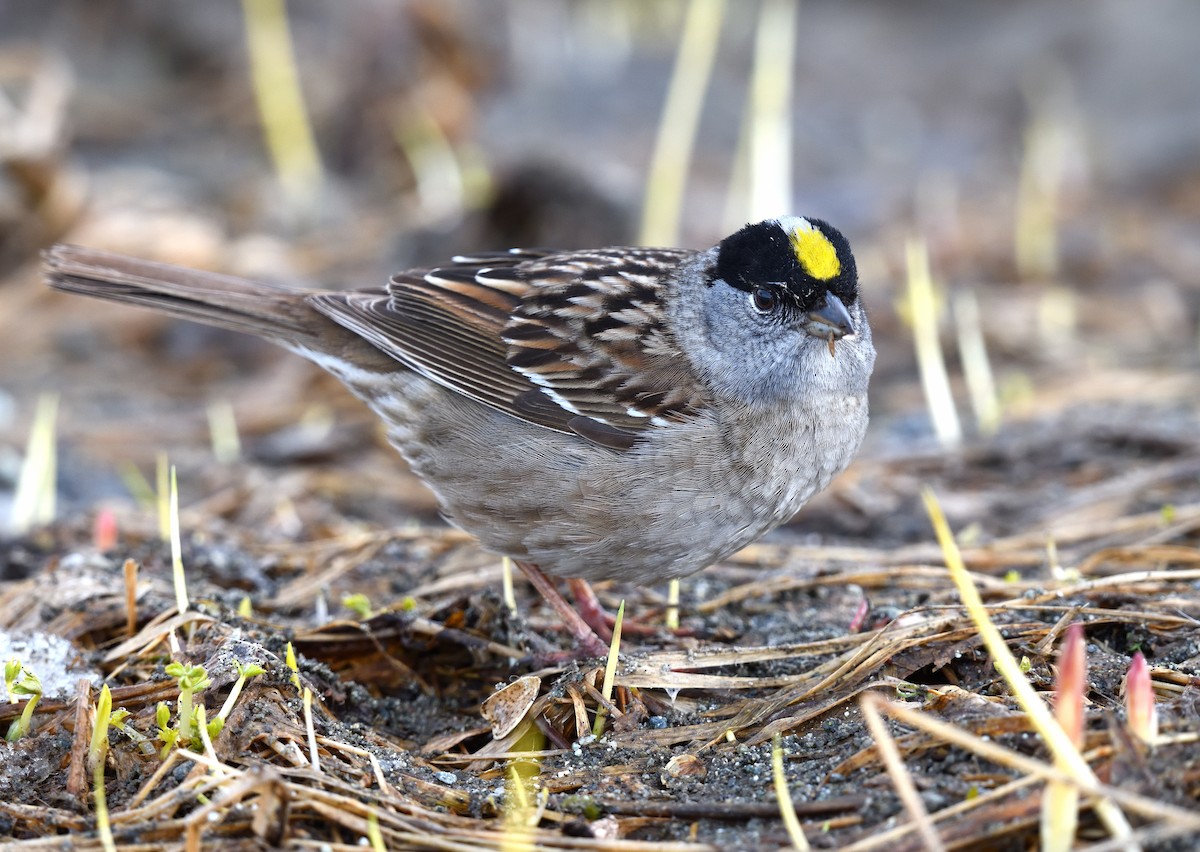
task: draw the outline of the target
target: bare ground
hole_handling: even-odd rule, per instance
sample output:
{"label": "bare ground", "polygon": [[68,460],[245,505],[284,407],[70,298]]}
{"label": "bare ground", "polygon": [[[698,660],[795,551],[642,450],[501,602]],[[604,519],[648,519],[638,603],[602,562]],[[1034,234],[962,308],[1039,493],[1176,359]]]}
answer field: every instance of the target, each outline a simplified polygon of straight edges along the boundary
{"label": "bare ground", "polygon": [[[547,665],[568,643],[554,619],[518,579],[516,616],[502,603],[500,562],[439,521],[430,496],[383,443],[370,416],[328,376],[258,342],[48,294],[37,279],[37,250],[62,238],[210,267],[304,281],[379,281],[389,269],[497,240],[571,243],[554,204],[567,189],[555,178],[527,236],[494,229],[519,217],[497,203],[448,232],[394,206],[416,194],[390,154],[361,148],[375,125],[339,129],[328,105],[323,143],[341,158],[340,193],[317,223],[278,216],[279,196],[243,177],[263,170],[244,146],[228,157],[193,153],[232,140],[258,144],[253,118],[217,132],[218,119],[246,115],[238,76],[194,46],[225,42],[143,12],[131,29],[132,56],[162,38],[179,64],[88,76],[89,56],[69,27],[42,34],[82,66],[74,131],[35,158],[6,159],[8,196],[24,203],[0,244],[0,451],[0,508],[10,504],[37,397],[48,390],[59,396],[58,520],[0,543],[0,658],[20,657],[46,685],[31,735],[0,749],[0,832],[16,848],[99,848],[91,778],[83,758],[100,680],[130,716],[110,737],[105,783],[112,830],[121,848],[357,846],[373,818],[390,849],[771,848],[788,845],[771,776],[771,737],[781,734],[787,785],[810,843],[819,848],[924,849],[864,726],[859,699],[870,693],[907,705],[976,739],[952,744],[947,736],[890,721],[906,770],[947,849],[1035,848],[1044,786],[1026,766],[980,743],[1049,763],[1048,749],[999,676],[950,580],[919,495],[926,485],[940,498],[989,611],[1035,688],[1048,695],[1065,626],[1084,623],[1088,647],[1087,761],[1152,848],[1193,849],[1200,765],[1196,678],[1200,671],[1200,346],[1200,173],[1184,158],[1137,161],[1064,190],[1056,220],[1058,264],[1037,275],[1012,260],[1015,169],[963,175],[964,196],[952,209],[857,212],[857,249],[881,358],[872,390],[873,430],[856,464],[785,529],[682,583],[679,629],[665,629],[666,589],[602,584],[601,600],[628,613],[611,701],[599,696],[604,660]],[[943,295],[974,294],[1003,402],[1002,426],[992,435],[967,422],[964,442],[948,449],[934,440],[916,374],[902,296],[905,236],[926,234]],[[166,663],[203,664],[212,682],[200,696],[211,718],[234,686],[234,660],[266,670],[246,685],[221,732],[197,754],[161,756],[156,707],[180,695]],[[136,499],[160,452],[178,466],[189,613],[180,617],[154,507]],[[1126,727],[1122,679],[1136,650],[1151,663],[1162,737],[1148,748]],[[500,96],[448,61],[477,128],[506,127],[488,104],[522,105],[518,83]],[[207,426],[214,402],[233,407],[243,448],[235,460],[215,460]],[[919,63],[905,72],[972,117],[977,95]],[[600,201],[585,240],[606,241],[632,217]],[[481,704],[508,682],[519,683],[490,715],[517,725],[505,734]],[[390,97],[362,79],[353,97],[379,111]],[[112,514],[118,539],[99,553],[95,519]],[[153,109],[183,92],[197,99],[185,117]],[[1084,803],[1080,838],[1107,836],[1090,804]],[[102,120],[124,90],[137,92],[120,121]],[[855,26],[813,3],[814,26]],[[968,410],[958,359],[949,357],[956,398]],[[1011,70],[1017,61],[999,48],[978,60]],[[943,314],[943,344],[954,353],[958,326]],[[391,70],[415,89],[435,83],[404,68]],[[348,594],[366,596],[366,617],[342,607]],[[21,704],[0,704],[0,726],[20,716]],[[600,705],[610,718],[598,740],[590,732]],[[287,643],[298,653],[298,679],[284,663]],[[522,806],[512,773],[531,780]],[[180,178],[179,145],[194,154]],[[1100,37],[1081,24],[1075,45]],[[463,43],[482,37],[459,21]],[[82,14],[65,3],[59,21]]]}

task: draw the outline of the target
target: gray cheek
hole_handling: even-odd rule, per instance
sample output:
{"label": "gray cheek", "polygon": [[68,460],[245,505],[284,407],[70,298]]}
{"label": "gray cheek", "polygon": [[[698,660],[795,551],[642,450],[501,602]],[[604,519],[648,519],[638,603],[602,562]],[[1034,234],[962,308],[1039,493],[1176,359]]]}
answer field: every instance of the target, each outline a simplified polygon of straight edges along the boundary
{"label": "gray cheek", "polygon": [[802,369],[800,362],[803,335],[779,326],[766,327],[750,306],[748,294],[717,281],[714,285],[702,284],[692,293],[693,299],[684,298],[675,304],[673,313],[679,338],[689,359],[703,380],[717,395],[752,403],[773,402],[796,394],[796,372]]}
{"label": "gray cheek", "polygon": [[703,325],[708,348],[718,354],[727,353],[741,345],[744,335],[744,328],[742,312],[735,296],[741,293],[719,283],[706,290],[705,296],[705,309],[703,313]]}
{"label": "gray cheek", "polygon": [[769,331],[743,326],[716,356],[721,378],[725,380],[720,390],[728,395],[741,398],[748,402],[773,402],[794,396],[799,390],[799,378],[804,370],[803,343],[796,334],[785,329]]}

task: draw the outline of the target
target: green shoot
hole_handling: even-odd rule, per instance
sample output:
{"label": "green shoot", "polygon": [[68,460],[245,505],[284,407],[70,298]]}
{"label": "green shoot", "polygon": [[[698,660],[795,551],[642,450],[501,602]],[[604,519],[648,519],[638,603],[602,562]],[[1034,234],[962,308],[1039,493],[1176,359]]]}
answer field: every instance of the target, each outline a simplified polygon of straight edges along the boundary
{"label": "green shoot", "polygon": [[765,219],[792,208],[792,95],[798,4],[792,0],[769,0],[760,4],[755,35],[753,71],[727,189],[723,220],[725,233],[732,233],[747,222]]}
{"label": "green shoot", "polygon": [[372,607],[370,601],[366,595],[359,593],[344,595],[341,602],[343,606],[353,612],[362,620],[366,620],[370,618],[372,611]]}
{"label": "green shoot", "polygon": [[[213,747],[211,731],[213,727],[213,723],[218,721],[209,722],[206,718],[206,713],[203,705],[196,706],[196,729],[198,734],[198,738],[205,754],[215,759],[215,751]],[[218,769],[212,770],[220,775],[222,770]],[[222,724],[218,726],[218,731]]]}
{"label": "green shoot", "polygon": [[183,565],[179,518],[177,478],[175,466],[171,466],[170,471],[169,502],[169,529],[171,548],[173,579],[178,611],[181,615],[188,611],[189,603]]}
{"label": "green shoot", "polygon": [[1051,279],[1058,273],[1060,264],[1059,229],[1064,188],[1069,188],[1072,167],[1079,161],[1073,157],[1078,146],[1077,109],[1067,76],[1061,69],[1052,67],[1029,79],[1026,88],[1032,120],[1026,129],[1017,190],[1014,237],[1017,272],[1024,279]]}
{"label": "green shoot", "polygon": [[953,307],[961,363],[976,423],[980,433],[986,436],[994,435],[999,427],[1001,419],[1001,406],[983,332],[978,301],[973,291],[965,291],[954,297]]}
{"label": "green shoot", "polygon": [[96,819],[97,829],[106,852],[116,852],[116,847],[112,832],[107,806],[104,781],[105,761],[108,745],[108,732],[111,721],[111,694],[106,684],[101,690],[96,709],[95,720],[88,759],[92,761]]}
{"label": "green shoot", "polygon": [[[621,637],[625,602],[622,600],[618,608],[613,629],[613,636],[606,664],[602,692],[605,701],[611,701]],[[607,711],[602,704],[597,709],[592,732],[594,737],[598,737],[602,734]]]}
{"label": "green shoot", "polygon": [[110,727],[115,728],[128,738],[138,749],[142,754],[151,755],[155,751],[150,738],[126,723],[131,714],[126,710],[122,708],[112,711],[110,718]]}
{"label": "green shoot", "polygon": [[56,512],[56,422],[58,403],[57,394],[46,393],[40,396],[27,443],[25,456],[20,472],[11,512],[10,527],[12,532],[18,535],[26,533],[34,526],[51,522]]}
{"label": "green shoot", "polygon": [[240,438],[233,405],[227,400],[212,401],[208,406],[207,412],[212,449],[215,459],[222,464],[229,464],[237,461],[241,455]]}
{"label": "green shoot", "polygon": [[322,179],[322,166],[301,90],[284,0],[243,0],[243,10],[253,83],[265,140],[280,181],[288,191],[300,196],[311,195]]}
{"label": "green shoot", "polygon": [[956,447],[961,442],[961,427],[952,394],[938,332],[938,305],[931,273],[927,247],[923,241],[913,239],[907,243],[907,311],[912,327],[915,348],[921,381],[935,434],[943,447]]}
{"label": "green shoot", "polygon": [[374,852],[387,852],[387,847],[384,841],[379,825],[378,816],[375,810],[372,809],[368,814],[368,839],[371,847]]}
{"label": "green shoot", "polygon": [[196,710],[194,702],[195,695],[205,689],[211,682],[202,666],[194,666],[175,662],[165,666],[166,673],[177,680],[180,690],[177,713],[178,736],[181,743],[189,744],[196,739]]}
{"label": "green shoot", "polygon": [[109,688],[106,683],[101,688],[97,703],[94,724],[87,759],[88,765],[94,769],[98,763],[103,761],[107,745],[107,733],[112,720],[112,700]]}
{"label": "green shoot", "polygon": [[285,651],[285,664],[292,673],[290,680],[293,685],[298,691],[301,687],[297,660],[292,643],[288,641]]}
{"label": "green shoot", "polygon": [[[540,770],[536,759],[513,759],[506,768],[505,793],[503,812],[503,832],[500,848],[506,852],[534,849],[533,837],[530,832],[540,821],[546,805],[548,793],[545,787],[537,785],[536,778]],[[545,748],[545,734],[535,725],[530,725],[512,746],[515,752],[538,752]],[[536,789],[536,802],[529,793]]]}
{"label": "green shoot", "polygon": [[35,709],[42,696],[42,686],[39,678],[25,667],[17,660],[13,659],[6,664],[4,673],[6,690],[9,700],[14,703],[25,697],[26,701],[20,717],[11,724],[6,735],[7,742],[14,742],[29,733],[32,727],[32,717]]}
{"label": "green shoot", "polygon": [[504,603],[510,615],[516,616],[518,611],[515,596],[512,567],[512,560],[506,556],[501,559],[502,577],[502,595]]}
{"label": "green shoot", "polygon": [[665,625],[668,630],[677,630],[679,627],[679,614],[680,582],[678,578],[674,578],[668,583],[667,606],[665,616]]}
{"label": "green shoot", "polygon": [[146,511],[154,510],[157,505],[157,495],[154,488],[140,469],[131,462],[126,462],[120,466],[118,473],[126,489],[140,508]]}
{"label": "green shoot", "polygon": [[749,132],[750,210],[749,221],[758,220],[792,208],[792,164],[793,152],[792,129],[792,93],[797,27],[798,3],[793,0],[768,0],[760,5],[755,38],[755,54],[750,96]]}
{"label": "green shoot", "polygon": [[6,663],[4,671],[4,681],[7,697],[10,702],[16,702],[18,699],[14,691],[14,685],[22,669],[20,662],[14,658]]}
{"label": "green shoot", "polygon": [[649,245],[671,245],[677,242],[687,175],[702,108],[718,45],[725,8],[724,0],[691,0],[687,8],[686,18],[669,85],[666,102],[662,112],[648,177],[643,209],[640,242]]}
{"label": "green shoot", "polygon": [[[419,207],[430,217],[436,219],[460,214],[472,194],[479,198],[479,174],[467,174],[453,143],[435,116],[419,99],[415,99],[393,124],[393,135],[412,171]],[[486,178],[481,188],[486,192],[491,180]],[[476,182],[468,192],[467,180]]]}
{"label": "green shoot", "polygon": [[160,752],[160,757],[165,759],[175,745],[179,738],[179,733],[178,729],[170,727],[170,711],[166,702],[159,702],[156,709],[156,722],[158,729],[158,736],[164,745]]}
{"label": "green shoot", "polygon": [[170,542],[171,534],[171,522],[170,491],[171,469],[168,463],[168,455],[164,452],[159,452],[156,457],[156,467],[155,474],[156,486],[155,491],[158,514],[159,530],[161,540]]}
{"label": "green shoot", "polygon": [[533,848],[528,830],[529,817],[532,809],[526,782],[519,773],[515,765],[509,765],[505,787],[504,822],[502,848],[506,850],[529,850]]}
{"label": "green shoot", "polygon": [[[238,661],[233,662],[238,675],[237,679],[221,709],[210,725],[210,734],[214,736],[218,733],[231,712],[245,684],[249,678],[264,674],[264,669],[255,663],[244,666]],[[211,729],[211,724],[220,723],[215,733]]]}

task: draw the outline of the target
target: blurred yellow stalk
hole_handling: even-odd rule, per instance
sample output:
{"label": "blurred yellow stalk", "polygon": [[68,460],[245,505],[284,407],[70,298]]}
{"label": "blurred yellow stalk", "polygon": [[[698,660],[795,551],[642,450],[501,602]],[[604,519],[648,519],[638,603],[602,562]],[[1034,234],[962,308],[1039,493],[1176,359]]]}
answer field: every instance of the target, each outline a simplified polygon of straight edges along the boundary
{"label": "blurred yellow stalk", "polygon": [[288,191],[300,196],[310,195],[322,180],[323,170],[301,90],[284,0],[243,0],[243,9],[253,85],[266,143],[280,181]]}

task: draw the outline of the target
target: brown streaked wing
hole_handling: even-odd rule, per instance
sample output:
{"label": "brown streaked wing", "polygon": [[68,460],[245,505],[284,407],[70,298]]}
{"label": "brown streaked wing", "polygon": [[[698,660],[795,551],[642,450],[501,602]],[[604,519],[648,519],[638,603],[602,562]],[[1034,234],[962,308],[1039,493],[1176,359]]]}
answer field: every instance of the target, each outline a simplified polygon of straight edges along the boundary
{"label": "brown streaked wing", "polygon": [[592,441],[614,446],[657,421],[686,419],[705,404],[696,378],[678,354],[663,321],[661,291],[671,272],[694,252],[672,249],[614,248],[550,256],[524,264],[521,271],[533,284],[501,334],[509,346],[507,363],[541,388],[548,397],[583,417],[598,421],[609,429],[588,428],[587,423],[567,423],[568,427]]}
{"label": "brown streaked wing", "polygon": [[691,414],[705,402],[696,396],[697,381],[677,355],[662,321],[659,290],[665,277],[691,252],[667,249],[615,248],[552,254],[529,249],[456,257],[452,265],[393,276],[386,294],[359,292],[318,294],[308,300],[317,309],[415,371],[448,388],[525,421],[618,449],[628,449],[642,430],[663,419],[680,419]]}
{"label": "brown streaked wing", "polygon": [[534,389],[532,383],[508,366],[505,359],[507,347],[499,335],[528,287],[511,269],[535,254],[525,251],[472,257],[444,267],[400,273],[390,283],[386,294],[357,292],[319,294],[308,299],[315,308],[417,372],[450,389],[505,412],[567,433],[566,417],[536,419],[516,410],[514,399]]}

